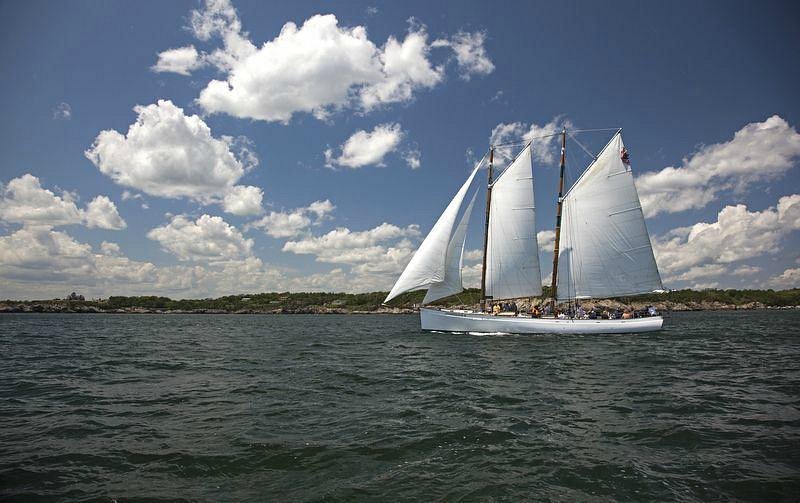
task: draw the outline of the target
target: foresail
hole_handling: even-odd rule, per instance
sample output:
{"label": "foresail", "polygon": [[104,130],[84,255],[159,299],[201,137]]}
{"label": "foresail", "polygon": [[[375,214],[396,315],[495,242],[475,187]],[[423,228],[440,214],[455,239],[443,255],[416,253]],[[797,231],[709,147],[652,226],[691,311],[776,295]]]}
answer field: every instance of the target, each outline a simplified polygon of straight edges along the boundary
{"label": "foresail", "polygon": [[444,211],[420,246],[384,301],[385,303],[405,292],[413,290],[444,281],[445,277],[445,266],[447,250],[453,232],[453,228],[464,198],[476,174],[482,163],[478,163],[464,184]]}
{"label": "foresail", "polygon": [[542,291],[535,222],[534,188],[532,172],[531,147],[527,146],[493,184],[491,202],[486,263],[486,295],[495,299],[519,298],[540,295]]}
{"label": "foresail", "polygon": [[663,289],[627,155],[620,132],[610,142],[564,197],[557,286],[559,300],[574,298],[601,298],[639,294]]}
{"label": "foresail", "polygon": [[462,275],[461,273],[463,262],[463,252],[467,229],[472,209],[477,195],[476,191],[464,212],[458,225],[455,230],[448,246],[446,260],[444,281],[432,284],[429,288],[423,301],[423,305],[434,301],[463,291]]}

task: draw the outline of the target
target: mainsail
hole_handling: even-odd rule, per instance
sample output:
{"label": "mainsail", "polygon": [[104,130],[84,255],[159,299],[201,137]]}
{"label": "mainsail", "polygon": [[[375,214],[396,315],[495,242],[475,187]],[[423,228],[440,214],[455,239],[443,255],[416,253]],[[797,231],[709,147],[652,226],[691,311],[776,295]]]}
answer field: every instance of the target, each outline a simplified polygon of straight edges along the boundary
{"label": "mainsail", "polygon": [[429,288],[423,301],[423,305],[434,301],[463,291],[463,287],[461,270],[463,263],[463,252],[468,224],[473,206],[477,195],[476,191],[464,212],[458,225],[455,230],[448,246],[447,254],[445,262],[445,278],[442,282],[432,284]]}
{"label": "mainsail", "polygon": [[435,224],[410,261],[385,300],[384,303],[405,292],[428,286],[445,281],[446,271],[447,252],[450,244],[456,219],[466,194],[478,170],[483,164],[479,162],[463,185]]}
{"label": "mainsail", "polygon": [[558,299],[612,297],[646,293],[663,288],[646,228],[645,221],[622,139],[619,131],[564,197],[561,242],[558,265],[557,289]]}
{"label": "mainsail", "polygon": [[530,144],[517,157],[492,185],[486,264],[486,296],[496,299],[506,299],[534,296],[542,294],[540,268],[538,256],[538,244],[536,235],[531,150]]}

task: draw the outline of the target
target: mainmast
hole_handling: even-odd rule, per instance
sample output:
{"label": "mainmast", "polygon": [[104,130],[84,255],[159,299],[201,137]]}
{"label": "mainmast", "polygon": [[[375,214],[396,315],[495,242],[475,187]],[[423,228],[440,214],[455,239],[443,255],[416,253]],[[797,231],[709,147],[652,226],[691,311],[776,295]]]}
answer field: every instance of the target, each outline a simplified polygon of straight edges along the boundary
{"label": "mainmast", "polygon": [[565,166],[566,130],[565,126],[562,130],[562,142],[560,164],[560,174],[557,207],[555,233],[554,253],[551,292],[552,297],[550,303],[552,315],[555,315],[555,305],[557,297],[557,281],[560,237],[562,213]]}
{"label": "mainmast", "polygon": [[487,258],[488,242],[490,218],[491,196],[492,192],[493,172],[493,162],[494,146],[491,145],[489,155],[488,177],[485,219],[485,230],[483,252],[482,272],[481,281],[481,285],[480,308],[482,312],[486,310],[486,278]]}

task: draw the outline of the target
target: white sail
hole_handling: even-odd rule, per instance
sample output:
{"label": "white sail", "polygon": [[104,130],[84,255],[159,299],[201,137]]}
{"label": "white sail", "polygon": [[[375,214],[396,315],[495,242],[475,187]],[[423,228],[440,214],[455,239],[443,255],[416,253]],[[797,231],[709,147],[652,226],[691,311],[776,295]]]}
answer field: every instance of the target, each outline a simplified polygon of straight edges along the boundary
{"label": "white sail", "polygon": [[535,227],[535,215],[531,153],[531,147],[527,146],[493,184],[492,190],[486,262],[486,295],[495,299],[507,299],[540,295],[542,291],[537,239]]}
{"label": "white sail", "polygon": [[479,162],[463,185],[435,224],[430,232],[417,250],[385,300],[384,303],[405,292],[428,286],[434,283],[439,283],[445,281],[445,265],[448,246],[450,242],[455,222],[465,196],[482,162]]}
{"label": "white sail", "polygon": [[622,296],[645,293],[662,289],[661,279],[657,268],[640,203],[629,164],[623,162],[624,145],[620,133],[617,133],[564,197],[558,272],[557,299]]}
{"label": "white sail", "polygon": [[464,212],[458,225],[455,230],[448,246],[445,264],[445,278],[442,282],[432,284],[429,288],[423,301],[423,305],[434,301],[463,291],[462,275],[463,253],[467,229],[472,209],[477,195],[477,190]]}

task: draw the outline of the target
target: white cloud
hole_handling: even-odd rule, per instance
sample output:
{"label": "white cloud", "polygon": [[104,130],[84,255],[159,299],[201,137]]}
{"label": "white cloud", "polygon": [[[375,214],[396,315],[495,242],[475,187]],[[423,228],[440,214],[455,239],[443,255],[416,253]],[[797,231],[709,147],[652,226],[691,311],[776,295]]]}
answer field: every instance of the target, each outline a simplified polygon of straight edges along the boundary
{"label": "white cloud", "polygon": [[151,70],[158,73],[167,72],[176,73],[187,76],[194,70],[201,68],[205,64],[201,56],[193,45],[171,49],[163,51],[158,54],[158,61],[151,68]]}
{"label": "white cloud", "polygon": [[52,109],[52,116],[54,120],[70,120],[72,112],[71,107],[68,103],[62,102]]}
{"label": "white cloud", "polygon": [[[150,195],[169,198],[187,198],[204,204],[223,203],[226,209],[241,214],[254,211],[259,188],[235,186],[240,178],[257,163],[247,141],[224,136],[219,139],[213,137],[210,129],[198,115],[187,116],[169,100],[160,100],[155,104],[134,107],[138,116],[125,135],[113,130],[102,131],[85,155],[102,172],[121,185],[139,190]],[[233,153],[238,149],[239,155]]]}
{"label": "white cloud", "polygon": [[194,222],[182,215],[175,216],[168,224],[153,229],[147,234],[148,238],[158,242],[165,251],[174,255],[181,261],[214,261],[235,260],[251,256],[253,240],[244,238],[242,234],[234,227],[225,222],[221,217],[204,214]]}
{"label": "white cloud", "polygon": [[121,255],[121,250],[120,246],[116,243],[111,242],[103,241],[100,246],[102,254],[107,255]]}
{"label": "white cloud", "polygon": [[330,214],[336,207],[328,200],[316,201],[305,207],[297,208],[290,212],[271,212],[262,218],[247,225],[248,228],[263,228],[266,234],[275,238],[295,237],[301,235],[313,225],[317,225],[326,219],[330,218]]}
{"label": "white cloud", "polygon": [[719,197],[720,193],[733,190],[739,194],[754,184],[779,178],[792,167],[800,156],[800,135],[783,119],[776,114],[763,122],[751,123],[735,133],[733,139],[727,142],[704,146],[683,161],[680,167],[667,167],[657,172],[647,172],[637,177],[636,184],[645,215],[649,217],[662,213],[673,213],[702,208]]}
{"label": "white cloud", "polygon": [[248,34],[242,31],[242,27],[236,10],[229,0],[206,0],[204,8],[195,10],[190,13],[190,29],[197,39],[207,41],[215,37],[222,38],[223,47],[215,50],[210,54],[202,54],[201,59],[216,66],[221,70],[226,71],[231,69],[239,62],[255,52],[256,48],[248,39]]}
{"label": "white cloud", "polygon": [[728,274],[746,274],[748,270],[735,265],[736,262],[781,252],[781,243],[791,232],[800,229],[800,194],[781,197],[776,206],[762,211],[749,211],[745,205],[727,206],[719,212],[716,222],[710,223],[700,222],[688,227],[676,228],[653,240],[654,250],[660,271],[666,275],[664,281],[672,286],[677,282],[693,280],[700,277]]}
{"label": "white cloud", "polygon": [[26,174],[11,180],[2,190],[2,196],[0,200],[0,218],[6,222],[17,223],[30,226],[41,226],[50,227],[81,223],[83,219],[82,211],[78,209],[70,193],[65,192],[59,197],[51,191],[43,188],[38,178],[30,174]]}
{"label": "white cloud", "polygon": [[460,77],[465,80],[470,80],[473,75],[487,75],[494,71],[494,65],[487,54],[484,45],[486,38],[486,32],[481,31],[471,32],[459,31],[454,36],[449,39],[440,39],[435,41],[430,45],[433,47],[450,47],[454,52],[461,72]]}
{"label": "white cloud", "polygon": [[126,223],[119,214],[115,204],[107,196],[97,196],[88,204],[85,213],[85,217],[86,225],[90,228],[96,227],[104,229],[115,230],[121,230],[127,227]]}
{"label": "white cloud", "polygon": [[382,75],[376,47],[367,37],[366,28],[340,28],[334,15],[316,15],[308,19],[299,29],[294,23],[286,23],[278,36],[247,57],[233,63],[226,80],[212,80],[200,94],[198,101],[207,112],[224,112],[237,117],[273,121],[288,122],[295,112],[308,112],[324,118],[330,109],[345,106],[351,98],[351,88],[379,80]]}
{"label": "white cloud", "polygon": [[[420,235],[419,226],[413,225],[403,228],[388,223],[384,223],[367,231],[352,232],[347,228],[338,228],[318,237],[308,237],[304,239],[285,243],[282,251],[298,254],[314,255],[318,262],[359,265],[364,270],[383,270],[389,265],[391,271],[401,270],[406,264],[414,250],[413,246],[406,238],[415,238]],[[387,246],[388,242],[400,240],[395,246]]]}
{"label": "white cloud", "polygon": [[[212,80],[201,92],[197,101],[207,112],[228,114],[236,117],[288,123],[295,113],[306,112],[322,120],[344,107],[356,107],[368,111],[385,104],[410,101],[417,90],[433,88],[444,80],[445,66],[432,63],[425,27],[412,20],[410,30],[402,41],[390,36],[381,47],[369,39],[365,26],[340,27],[336,16],[331,14],[310,16],[299,28],[294,22],[287,22],[275,38],[258,47],[250,42],[236,11],[228,0],[207,0],[203,8],[192,12],[190,18],[191,30],[198,39],[206,41],[218,36],[223,42],[223,47],[208,54],[198,55],[199,60],[213,64],[226,73],[225,78]],[[453,48],[463,77],[488,73],[494,68],[483,47],[485,36],[482,32],[468,33],[462,31],[449,40],[443,40],[437,45]]]}
{"label": "white cloud", "polygon": [[307,211],[312,213],[316,215],[316,224],[320,223],[325,220],[331,218],[330,215],[336,207],[331,201],[326,199],[327,200],[319,200],[312,203],[307,207]]}
{"label": "white cloud", "polygon": [[760,267],[743,264],[735,268],[731,273],[732,275],[741,276],[751,276],[756,274],[764,270]]}
{"label": "white cloud", "polygon": [[325,151],[326,166],[332,167],[335,165],[356,168],[372,165],[383,166],[383,159],[389,153],[394,151],[400,143],[404,135],[400,124],[381,124],[377,126],[370,132],[358,129],[340,148],[341,156],[334,158],[333,150],[329,149]]}
{"label": "white cloud", "polygon": [[228,193],[224,195],[223,206],[225,211],[232,214],[241,216],[262,214],[263,210],[262,206],[263,190],[257,187],[251,186],[243,186],[239,185],[231,188]]}
{"label": "white cloud", "polygon": [[421,154],[419,149],[411,149],[404,152],[403,157],[407,164],[411,169],[418,169],[421,165]]}
{"label": "white cloud", "polygon": [[[532,142],[532,152],[534,161],[549,165],[555,163],[560,148],[559,139],[557,134],[564,126],[571,130],[572,124],[568,121],[558,117],[543,125],[533,123],[529,125],[521,122],[507,123],[501,123],[493,128],[490,138],[490,144],[494,145],[517,142]],[[513,157],[514,152],[519,151],[520,147],[496,147],[495,152],[495,164],[502,166]]]}
{"label": "white cloud", "polygon": [[775,289],[787,289],[800,288],[800,268],[790,268],[785,270],[779,275],[773,277],[768,280],[766,286]]}
{"label": "white cloud", "polygon": [[483,249],[475,249],[473,250],[468,250],[464,251],[463,256],[463,260],[466,262],[482,261],[483,255]]}
{"label": "white cloud", "polygon": [[544,230],[537,233],[537,240],[539,247],[540,253],[552,255],[554,251],[555,241],[555,230]]}
{"label": "white cloud", "polygon": [[91,269],[87,265],[87,260],[91,254],[91,246],[77,242],[64,232],[43,228],[22,228],[9,235],[0,237],[0,274],[6,278],[21,280],[54,280],[90,273]]}
{"label": "white cloud", "polygon": [[378,58],[382,65],[382,74],[380,78],[361,89],[360,94],[361,104],[367,111],[383,104],[409,101],[413,96],[414,91],[421,88],[432,88],[442,81],[444,77],[444,67],[432,67],[428,57],[427,33],[423,27],[417,27],[408,33],[402,44],[391,36],[378,54]]}
{"label": "white cloud", "polygon": [[61,197],[51,191],[42,187],[38,178],[28,173],[10,181],[5,187],[0,186],[0,220],[25,226],[49,228],[73,224],[84,224],[91,228],[96,227],[114,230],[124,229],[126,224],[119,214],[114,203],[107,196],[97,196],[87,206],[85,210],[78,208],[75,202],[75,195],[63,190]]}

